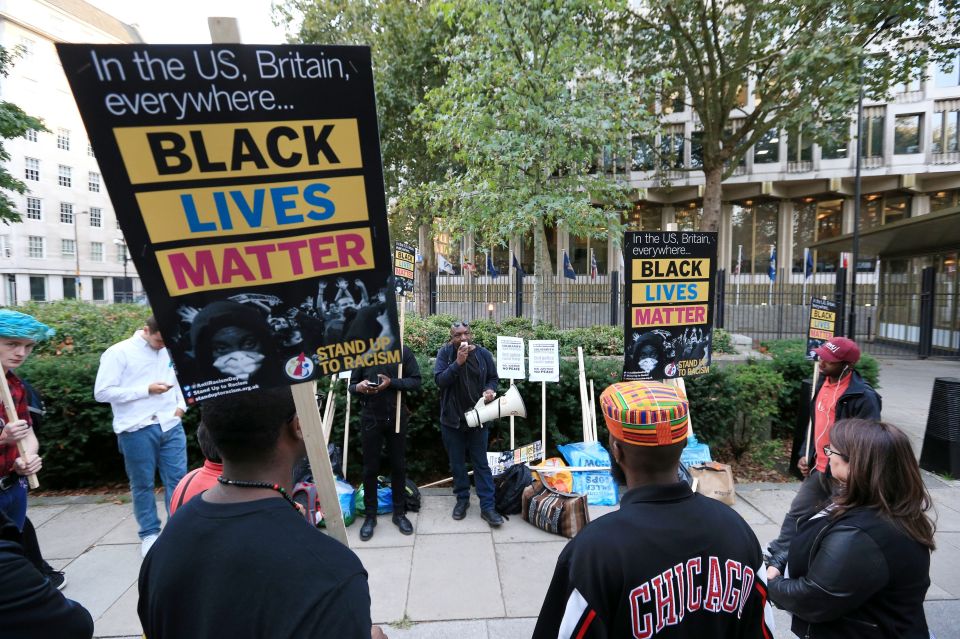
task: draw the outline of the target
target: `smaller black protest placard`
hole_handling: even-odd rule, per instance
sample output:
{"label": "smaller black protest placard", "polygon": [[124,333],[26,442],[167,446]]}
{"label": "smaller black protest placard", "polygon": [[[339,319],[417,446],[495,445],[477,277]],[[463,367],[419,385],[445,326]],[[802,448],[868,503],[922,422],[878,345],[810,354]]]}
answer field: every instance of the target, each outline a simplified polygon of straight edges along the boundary
{"label": "smaller black protest placard", "polygon": [[396,289],[397,296],[413,295],[414,290],[416,248],[409,244],[401,242],[396,242],[394,253],[394,270]]}
{"label": "smaller black protest placard", "polygon": [[661,380],[709,373],[711,354],[713,311],[717,250],[717,234],[709,232],[685,232],[675,231],[657,232],[626,232],[624,242],[626,296],[624,380]]}
{"label": "smaller black protest placard", "polygon": [[827,299],[813,297],[811,301],[811,309],[806,348],[807,359],[812,360],[818,359],[814,350],[835,336],[837,313],[837,303]]}

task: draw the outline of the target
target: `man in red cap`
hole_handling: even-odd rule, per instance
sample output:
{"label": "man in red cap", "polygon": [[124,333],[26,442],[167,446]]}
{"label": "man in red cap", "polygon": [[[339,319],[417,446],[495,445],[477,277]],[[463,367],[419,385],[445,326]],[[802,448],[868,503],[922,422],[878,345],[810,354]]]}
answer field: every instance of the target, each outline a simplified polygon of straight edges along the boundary
{"label": "man in red cap", "polygon": [[799,519],[816,513],[832,495],[834,482],[829,473],[828,459],[822,449],[830,444],[829,433],[834,423],[842,419],[857,418],[880,421],[881,399],[878,393],[866,383],[854,367],[860,359],[860,349],[854,340],[843,337],[834,337],[813,351],[819,358],[820,379],[811,407],[814,425],[814,430],[808,458],[804,455],[798,460],[798,468],[805,477],[783,521],[779,537],[769,545],[770,565],[783,570],[791,540],[796,532]]}

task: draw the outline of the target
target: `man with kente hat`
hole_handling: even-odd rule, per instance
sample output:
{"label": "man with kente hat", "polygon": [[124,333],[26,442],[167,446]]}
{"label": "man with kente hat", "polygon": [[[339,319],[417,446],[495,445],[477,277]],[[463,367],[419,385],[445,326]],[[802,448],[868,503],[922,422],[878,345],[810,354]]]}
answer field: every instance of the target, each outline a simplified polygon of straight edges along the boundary
{"label": "man with kente hat", "polygon": [[688,432],[688,402],[680,389],[657,382],[636,381],[613,384],[600,395],[600,406],[610,433],[609,442],[613,476],[628,489],[622,496],[619,510],[591,522],[562,550],[533,635],[535,639],[649,637],[771,637],[770,610],[766,602],[765,571],[757,538],[742,517],[726,505],[692,492],[688,484],[677,479],[678,463]]}
{"label": "man with kente hat", "polygon": [[7,415],[5,406],[0,405],[0,508],[19,530],[23,529],[26,516],[27,500],[27,476],[34,474],[40,470],[42,462],[38,454],[39,444],[31,425],[27,393],[23,383],[13,371],[25,362],[37,343],[55,334],[53,330],[29,315],[7,309],[0,309],[0,360],[17,414],[16,416]]}

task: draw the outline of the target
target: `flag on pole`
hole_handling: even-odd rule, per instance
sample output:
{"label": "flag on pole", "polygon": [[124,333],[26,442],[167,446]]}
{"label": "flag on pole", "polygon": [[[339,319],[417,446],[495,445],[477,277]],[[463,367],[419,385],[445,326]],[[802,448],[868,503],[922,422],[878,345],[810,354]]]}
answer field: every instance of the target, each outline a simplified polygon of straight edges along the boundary
{"label": "flag on pole", "polygon": [[812,255],[812,251],[808,248],[803,249],[805,253],[804,268],[805,278],[810,277],[813,273],[814,269],[814,265]]}
{"label": "flag on pole", "polygon": [[591,279],[596,280],[598,273],[598,267],[595,252],[591,249]]}
{"label": "flag on pole", "polygon": [[495,280],[499,277],[499,271],[495,267],[492,258],[492,253],[488,251],[487,256],[487,273],[491,278]]}
{"label": "flag on pole", "polygon": [[512,264],[514,268],[520,277],[524,277],[525,273],[517,259],[515,253],[512,258]]}
{"label": "flag on pole", "polygon": [[771,245],[768,272],[768,276],[772,283],[776,281],[776,250],[775,245]]}
{"label": "flag on pole", "polygon": [[455,275],[454,267],[442,254],[438,254],[438,269],[439,271],[447,273],[451,275]]}
{"label": "flag on pole", "polygon": [[563,263],[564,277],[572,280],[576,280],[576,273],[573,268],[566,250],[564,250],[564,261]]}

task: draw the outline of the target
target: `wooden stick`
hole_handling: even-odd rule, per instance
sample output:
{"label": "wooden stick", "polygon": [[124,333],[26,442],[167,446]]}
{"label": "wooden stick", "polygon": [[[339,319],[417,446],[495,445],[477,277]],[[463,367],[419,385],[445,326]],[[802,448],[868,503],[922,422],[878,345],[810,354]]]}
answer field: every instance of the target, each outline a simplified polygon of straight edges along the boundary
{"label": "wooden stick", "polygon": [[[441,480],[436,481],[425,485],[420,486],[417,488],[427,488],[437,486],[448,482],[453,480],[453,477],[448,477]],[[475,474],[473,470],[467,472],[468,476]]]}
{"label": "wooden stick", "polygon": [[346,387],[345,406],[345,417],[344,440],[342,455],[342,474],[345,479],[347,476],[347,469],[348,447],[350,428],[351,406],[351,397],[349,389],[350,382],[348,378]]}
{"label": "wooden stick", "polygon": [[589,393],[590,391],[589,400],[590,413],[591,433],[591,441],[596,442],[598,437],[597,432],[597,423],[596,414],[595,397],[594,382],[591,378],[589,382]]}
{"label": "wooden stick", "polygon": [[[810,413],[807,428],[805,450],[805,459],[809,460],[812,441],[812,433],[815,415]],[[811,403],[815,398],[819,375],[819,362],[814,360],[813,365],[811,396]]]}
{"label": "wooden stick", "polygon": [[[2,376],[2,384],[0,384],[0,394],[2,394],[2,398],[8,423],[19,420],[20,418],[17,413],[16,406],[13,400],[4,371],[0,369],[4,373]],[[29,487],[33,489],[39,488],[39,482],[35,473],[27,476]],[[21,458],[26,459],[26,452],[23,440],[18,440],[16,443]]]}
{"label": "wooden stick", "polygon": [[541,417],[541,427],[542,455],[541,460],[546,458],[547,445],[546,434],[546,381],[541,381],[542,404]]}
{"label": "wooden stick", "polygon": [[[402,380],[403,370],[403,336],[405,320],[405,307],[404,298],[401,294],[400,315],[399,319],[400,333],[400,338],[399,338],[401,358],[398,367],[398,373],[397,378]],[[402,394],[398,389],[396,395],[395,433],[399,434],[401,427],[401,416]]]}
{"label": "wooden stick", "polygon": [[589,419],[586,403],[587,399],[587,390],[582,347],[578,347],[579,385],[580,390],[581,408],[582,424],[584,436],[584,441],[588,441]]}
{"label": "wooden stick", "polygon": [[335,396],[334,392],[337,379],[337,374],[332,374],[330,386],[327,396],[327,401],[322,422],[324,439],[324,446],[326,447],[331,436],[333,416],[335,412]]}
{"label": "wooden stick", "polygon": [[[685,382],[682,377],[679,377],[665,380],[665,383],[673,386],[680,390],[686,398],[687,397]],[[694,436],[694,432],[692,424],[693,420],[688,407],[688,423],[687,438]]]}
{"label": "wooden stick", "polygon": [[314,480],[322,508],[325,524],[330,535],[344,545],[349,547],[345,526],[337,492],[332,468],[327,450],[324,427],[316,400],[316,386],[314,382],[292,385],[292,392]]}

